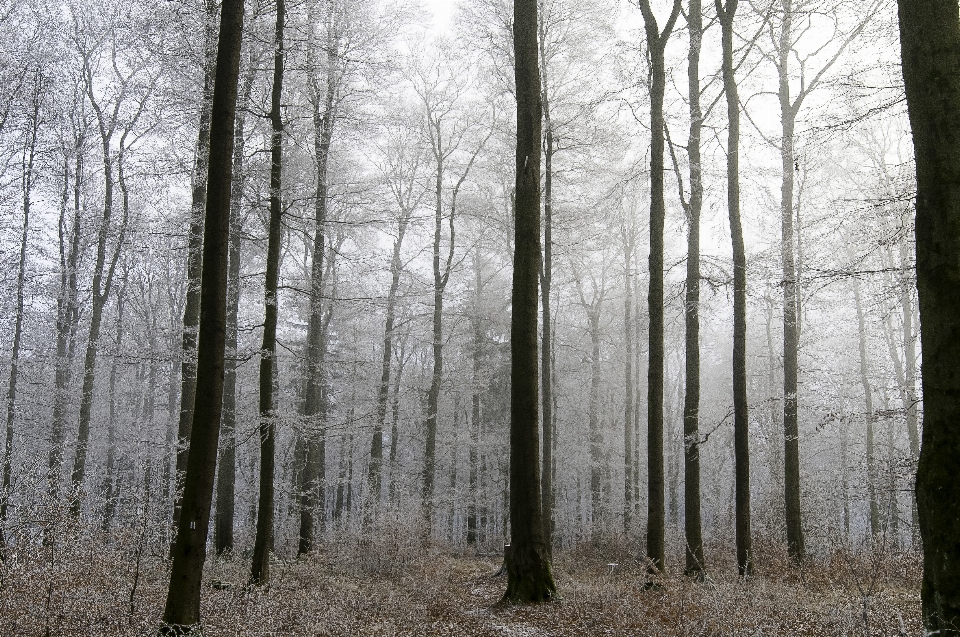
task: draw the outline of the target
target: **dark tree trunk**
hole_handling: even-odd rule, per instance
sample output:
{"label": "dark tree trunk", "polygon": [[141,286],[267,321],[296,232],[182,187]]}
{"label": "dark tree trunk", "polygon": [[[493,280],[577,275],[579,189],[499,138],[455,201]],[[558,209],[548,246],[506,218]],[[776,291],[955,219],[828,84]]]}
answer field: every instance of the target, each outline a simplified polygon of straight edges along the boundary
{"label": "dark tree trunk", "polygon": [[517,115],[515,238],[511,331],[510,495],[509,502],[511,536],[509,557],[506,561],[508,581],[504,599],[513,602],[537,602],[556,598],[556,593],[549,553],[544,537],[543,513],[540,490],[538,343],[537,339],[539,294],[538,275],[541,264],[540,241],[540,165],[542,108],[537,46],[538,12],[537,0],[514,0],[514,42]]}
{"label": "dark tree trunk", "polygon": [[701,577],[705,569],[700,504],[700,445],[699,424],[700,386],[699,304],[700,300],[700,221],[703,197],[701,154],[701,133],[703,117],[700,101],[700,76],[699,72],[701,41],[704,32],[701,0],[690,0],[687,18],[690,41],[688,59],[688,84],[690,123],[688,147],[690,182],[690,199],[688,205],[688,232],[685,311],[686,338],[685,347],[685,393],[683,415],[684,478],[684,518],[686,549],[685,571],[689,575]]}
{"label": "dark tree trunk", "polygon": [[[191,210],[187,251],[187,287],[183,317],[181,363],[181,404],[179,416],[177,439],[176,472],[178,486],[186,469],[197,384],[197,333],[200,316],[200,296],[204,222],[204,212],[207,195],[207,176],[210,151],[210,128],[214,65],[214,50],[216,39],[215,19],[218,5],[215,1],[205,0],[204,66],[203,94],[201,99],[193,178]],[[173,526],[178,525],[181,508],[181,492],[179,488],[175,491],[173,514]]]}
{"label": "dark tree trunk", "polygon": [[285,0],[277,0],[276,13],[275,49],[270,118],[272,123],[270,189],[270,214],[266,263],[264,307],[265,313],[259,374],[260,480],[256,533],[250,582],[261,585],[269,583],[269,564],[272,547],[274,520],[275,439],[276,435],[274,387],[277,372],[276,355],[276,337],[278,313],[278,285],[280,262],[280,247],[283,216],[281,196],[283,124],[281,105],[284,65],[284,40]]}
{"label": "dark tree trunk", "polygon": [[[233,160],[233,182],[231,188],[231,199],[226,328],[224,371],[224,390],[220,450],[219,448],[214,536],[215,547],[218,555],[234,551],[234,539],[236,452],[238,321],[243,223],[242,212],[245,178],[244,171],[245,133],[245,118],[240,108],[236,121]],[[253,69],[245,76],[241,104],[246,105],[249,101],[253,78]]]}
{"label": "dark tree trunk", "polygon": [[244,3],[239,0],[224,0],[222,4],[211,125],[211,151],[209,164],[201,291],[201,308],[198,338],[197,394],[204,397],[195,406],[183,498],[182,514],[179,522],[161,634],[183,634],[199,625],[201,581],[205,557],[222,409],[226,313],[226,301],[233,145]]}
{"label": "dark tree trunk", "polygon": [[957,450],[960,446],[960,337],[960,311],[956,286],[960,278],[960,165],[960,79],[955,72],[960,65],[960,18],[957,3],[951,0],[899,0],[902,64],[917,170],[916,232],[917,276],[923,355],[921,377],[924,400],[923,436],[916,482],[916,496],[924,555],[924,579],[921,593],[925,629],[943,635],[960,634],[960,537],[960,481],[956,480]]}
{"label": "dark tree trunk", "polygon": [[665,89],[665,48],[680,11],[680,0],[674,1],[671,13],[661,34],[648,0],[639,0],[644,21],[651,68],[651,183],[648,312],[649,325],[647,406],[648,434],[648,487],[647,556],[654,571],[662,571],[665,566],[665,529],[663,421],[664,395],[664,232],[665,212],[664,189],[664,120],[663,105]]}
{"label": "dark tree trunk", "polygon": [[728,0],[725,8],[719,0],[714,1],[720,20],[722,35],[722,69],[728,119],[727,164],[727,199],[732,245],[734,276],[733,385],[735,473],[735,515],[737,562],[741,577],[751,575],[753,568],[752,547],[750,486],[749,412],[747,390],[746,345],[746,260],[740,209],[739,156],[740,108],[733,56],[734,21],[738,0]]}
{"label": "dark tree trunk", "polygon": [[785,512],[788,553],[794,565],[801,563],[805,557],[804,539],[801,521],[798,415],[798,368],[799,346],[797,278],[795,255],[794,211],[795,123],[803,93],[795,101],[791,99],[789,79],[789,62],[793,44],[793,0],[781,0],[782,18],[777,54],[782,133],[780,146],[782,178],[781,189],[781,254],[783,289],[783,363],[784,367],[783,398]]}
{"label": "dark tree trunk", "polygon": [[553,160],[555,148],[552,119],[550,113],[550,96],[543,20],[538,20],[540,65],[543,118],[544,181],[543,198],[543,210],[544,236],[543,259],[540,276],[542,304],[541,381],[542,389],[542,399],[543,451],[541,476],[544,535],[548,553],[552,557],[554,523],[553,453],[555,428],[553,409],[552,359],[553,353],[551,301],[552,274],[553,178]]}

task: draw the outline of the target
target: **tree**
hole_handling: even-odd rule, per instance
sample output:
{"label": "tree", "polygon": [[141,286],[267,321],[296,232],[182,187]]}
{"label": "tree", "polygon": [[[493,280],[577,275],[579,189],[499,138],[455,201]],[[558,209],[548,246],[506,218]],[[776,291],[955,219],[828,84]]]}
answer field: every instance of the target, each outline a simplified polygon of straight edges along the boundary
{"label": "tree", "polygon": [[276,337],[278,313],[278,288],[283,211],[281,198],[283,137],[284,133],[281,105],[284,69],[284,40],[285,0],[277,0],[273,75],[270,117],[272,129],[271,141],[270,208],[264,301],[265,313],[262,343],[260,353],[259,396],[260,438],[260,483],[256,533],[250,582],[257,584],[269,584],[269,566],[274,528],[274,489],[276,422],[274,391],[276,371]]}
{"label": "tree", "polygon": [[733,370],[735,472],[736,544],[738,569],[742,577],[752,574],[752,543],[750,489],[750,460],[746,354],[746,259],[740,208],[739,155],[740,131],[740,103],[735,74],[733,51],[734,20],[739,0],[728,0],[725,7],[720,0],[714,0],[721,27],[723,88],[727,104],[728,129],[727,152],[727,200],[733,257],[734,281]]}
{"label": "tree", "polygon": [[685,392],[683,413],[684,467],[685,572],[689,575],[701,577],[705,569],[700,504],[700,436],[699,430],[700,396],[700,314],[700,223],[703,200],[701,149],[701,136],[703,117],[700,96],[700,53],[704,31],[701,0],[690,0],[686,17],[690,41],[688,53],[688,87],[690,124],[687,148],[689,160],[690,198],[684,206],[687,213],[688,229],[685,311]]}
{"label": "tree", "polygon": [[[215,21],[218,8],[215,0],[204,0],[205,14],[204,18],[203,79],[194,161],[193,180],[191,191],[191,207],[187,251],[187,284],[182,323],[180,403],[177,437],[176,464],[176,478],[179,483],[186,468],[196,392],[197,357],[197,332],[200,310],[200,296],[204,218],[206,200],[208,163],[210,150],[210,125],[216,36]],[[178,488],[174,496],[173,525],[177,526],[180,514],[181,496]]]}
{"label": "tree", "polygon": [[960,445],[960,385],[957,363],[960,358],[960,316],[956,284],[960,279],[960,159],[960,79],[954,71],[960,66],[960,10],[953,0],[899,0],[902,65],[917,170],[916,229],[917,277],[924,358],[921,373],[924,401],[923,435],[916,482],[916,496],[924,555],[924,574],[921,595],[925,630],[942,635],[960,635],[960,524],[960,483],[956,480],[957,450]]}
{"label": "tree", "polygon": [[[145,112],[155,84],[146,72],[147,62],[142,58],[121,61],[116,45],[107,53],[99,48],[103,41],[89,42],[93,35],[87,32],[87,25],[76,22],[75,43],[81,56],[84,92],[94,113],[100,137],[104,184],[103,207],[97,234],[96,253],[92,284],[91,316],[84,361],[77,441],[72,475],[71,514],[79,518],[82,501],[82,488],[85,475],[100,333],[103,315],[112,288],[116,268],[124,242],[130,212],[128,188],[125,173],[125,156],[139,136],[135,128]],[[120,190],[121,214],[112,251],[108,254],[111,232],[114,228],[115,190],[118,186]],[[97,85],[105,80],[111,90],[98,101]],[[101,65],[110,65],[108,80],[100,77]]]}
{"label": "tree", "polygon": [[[778,0],[779,29],[771,28],[770,32],[774,53],[768,56],[778,70],[778,100],[781,117],[780,141],[775,143],[781,156],[781,255],[783,298],[783,364],[784,370],[783,393],[784,463],[785,510],[788,552],[793,563],[798,564],[804,560],[806,554],[802,527],[798,411],[799,341],[799,299],[797,253],[798,230],[795,226],[795,172],[800,171],[796,152],[796,125],[799,112],[807,97],[819,86],[825,75],[860,33],[880,6],[874,2],[868,6],[865,15],[835,49],[833,54],[809,77],[809,68],[819,50],[801,57],[796,48],[797,42],[810,28],[805,24],[795,31],[795,20],[812,20],[811,13],[805,13],[804,0]],[[791,91],[791,58],[800,59],[800,88],[795,96]],[[839,30],[839,17],[834,13],[826,16],[833,21],[834,29]]]}
{"label": "tree", "polygon": [[208,172],[207,208],[204,231],[200,321],[198,336],[197,394],[204,398],[196,402],[184,488],[182,514],[177,528],[178,540],[174,548],[170,581],[160,635],[184,635],[194,630],[200,622],[200,601],[202,570],[205,558],[222,407],[226,312],[227,254],[229,237],[232,165],[240,51],[244,9],[242,0],[224,0],[222,5],[211,121],[211,149]]}
{"label": "tree", "polygon": [[665,64],[665,48],[680,12],[681,0],[674,0],[671,12],[661,33],[648,0],[639,0],[644,22],[651,72],[650,101],[651,142],[650,167],[650,232],[648,310],[649,321],[647,410],[648,426],[648,487],[647,556],[656,571],[663,571],[665,564],[665,527],[663,429],[664,387],[664,229],[665,213],[664,190],[664,120],[663,105],[666,79]]}
{"label": "tree", "polygon": [[25,143],[22,155],[22,200],[23,221],[20,244],[16,284],[16,301],[10,371],[6,399],[6,422],[3,452],[2,485],[0,489],[0,560],[6,560],[6,548],[5,529],[11,484],[11,477],[15,414],[16,416],[17,384],[19,377],[19,361],[24,313],[24,286],[26,274],[26,258],[28,245],[33,187],[35,179],[35,162],[37,155],[38,136],[41,125],[41,111],[47,80],[38,68],[34,73],[33,85],[30,97],[29,119]]}
{"label": "tree", "polygon": [[240,296],[243,219],[242,214],[243,199],[246,178],[244,173],[245,131],[244,107],[249,103],[254,71],[252,65],[245,77],[236,120],[231,195],[230,226],[225,354],[224,391],[220,446],[218,462],[214,543],[218,555],[233,550],[234,534],[236,460],[237,379],[238,347],[238,319]]}
{"label": "tree", "polygon": [[556,598],[556,591],[548,549],[545,542],[540,487],[538,376],[538,322],[540,251],[541,84],[539,74],[537,36],[538,0],[514,0],[514,43],[517,114],[515,237],[511,327],[510,508],[511,544],[506,562],[508,581],[504,599],[513,602],[539,602]]}

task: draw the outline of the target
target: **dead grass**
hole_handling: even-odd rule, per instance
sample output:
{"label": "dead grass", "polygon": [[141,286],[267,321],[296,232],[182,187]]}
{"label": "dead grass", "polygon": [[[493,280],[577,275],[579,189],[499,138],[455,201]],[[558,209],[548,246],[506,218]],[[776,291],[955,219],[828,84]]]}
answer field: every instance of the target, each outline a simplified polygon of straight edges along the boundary
{"label": "dead grass", "polygon": [[[375,546],[351,540],[332,545],[304,560],[277,560],[272,567],[273,584],[265,590],[245,586],[249,565],[244,559],[209,560],[202,609],[207,637],[235,635],[388,636],[548,636],[623,635],[628,636],[921,635],[919,600],[920,560],[915,554],[899,553],[877,558],[837,553],[801,569],[791,569],[774,549],[764,550],[757,576],[746,582],[737,579],[731,563],[718,561],[721,551],[712,546],[713,568],[707,581],[697,583],[681,576],[679,564],[668,565],[671,574],[659,580],[659,588],[644,591],[645,569],[640,553],[625,545],[586,546],[556,555],[555,572],[562,601],[539,606],[517,607],[498,605],[506,581],[491,576],[500,566],[495,557],[454,556],[437,548],[424,552],[405,545]],[[131,606],[131,591],[137,576],[135,557],[139,544],[136,530],[116,535],[108,546],[99,535],[74,528],[46,546],[35,536],[23,537],[0,570],[0,635],[110,636],[155,634],[165,598],[166,563],[157,547],[142,551],[139,578]]]}

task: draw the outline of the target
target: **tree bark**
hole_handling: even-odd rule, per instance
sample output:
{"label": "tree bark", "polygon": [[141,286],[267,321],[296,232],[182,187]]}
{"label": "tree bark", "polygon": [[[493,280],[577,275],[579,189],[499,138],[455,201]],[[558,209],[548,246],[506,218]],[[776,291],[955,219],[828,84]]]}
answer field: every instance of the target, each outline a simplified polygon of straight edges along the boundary
{"label": "tree bark", "polygon": [[227,253],[229,240],[232,162],[241,40],[244,8],[242,0],[224,0],[222,5],[211,123],[211,150],[208,174],[207,214],[205,220],[198,351],[197,394],[204,399],[196,402],[184,488],[182,514],[177,528],[178,538],[174,548],[170,583],[160,634],[165,635],[182,635],[196,628],[200,621],[200,598],[202,571],[205,557],[222,407],[226,313]]}
{"label": "tree bark", "polygon": [[690,0],[687,16],[690,41],[688,56],[688,84],[690,123],[687,149],[689,158],[690,196],[688,207],[688,232],[685,311],[686,340],[685,345],[685,391],[683,415],[684,451],[684,518],[686,549],[685,571],[689,576],[701,577],[705,569],[700,504],[700,446],[699,423],[700,387],[699,305],[700,299],[700,221],[703,197],[701,154],[701,133],[703,117],[700,101],[700,62],[701,40],[704,32],[701,0]]}
{"label": "tree bark", "polygon": [[[218,7],[214,0],[205,0],[203,91],[201,98],[191,197],[191,211],[187,251],[187,285],[182,324],[181,365],[181,400],[177,434],[176,477],[178,487],[186,469],[197,384],[197,342],[200,313],[201,275],[204,226],[204,213],[207,195],[207,176],[210,151],[210,126],[216,39],[215,20]],[[182,496],[180,488],[175,489],[173,513],[173,527],[178,525],[181,510]]]}
{"label": "tree bark", "polygon": [[276,355],[276,337],[278,314],[278,286],[280,262],[280,247],[283,218],[281,195],[282,181],[283,115],[281,107],[284,67],[284,40],[285,0],[277,0],[276,11],[275,48],[270,117],[272,127],[271,146],[270,199],[270,214],[266,263],[264,306],[265,313],[259,374],[260,480],[256,534],[251,573],[251,582],[260,585],[269,584],[269,565],[273,542],[274,522],[275,441],[276,435],[274,385],[277,372]]}
{"label": "tree bark", "polygon": [[665,561],[664,440],[663,426],[664,390],[664,234],[665,212],[664,189],[664,118],[663,105],[666,79],[665,66],[665,48],[680,11],[680,0],[675,0],[669,17],[661,33],[648,0],[639,0],[644,22],[651,69],[651,113],[650,236],[648,310],[649,325],[647,406],[648,484],[647,554],[652,572],[664,571]]}
{"label": "tree bark", "polygon": [[749,425],[746,355],[746,258],[740,210],[739,157],[740,109],[733,57],[734,18],[739,0],[728,0],[725,8],[719,0],[715,0],[722,33],[722,69],[728,119],[727,162],[727,199],[732,245],[734,272],[734,324],[732,365],[734,418],[736,551],[739,572],[742,577],[751,575],[753,570],[751,516]]}
{"label": "tree bark", "polygon": [[960,482],[956,480],[957,450],[960,446],[960,343],[960,315],[957,292],[960,268],[960,153],[960,80],[955,71],[960,65],[960,18],[957,3],[950,0],[899,0],[902,64],[917,170],[916,231],[917,276],[922,347],[924,354],[921,377],[924,400],[924,423],[916,484],[916,496],[924,555],[924,577],[921,592],[925,630],[943,635],[960,634],[960,550]]}
{"label": "tree bark", "polygon": [[538,275],[541,264],[540,239],[540,171],[542,107],[537,45],[538,13],[537,0],[514,0],[514,45],[517,116],[515,236],[511,329],[510,497],[509,502],[511,548],[506,562],[508,579],[504,600],[517,603],[547,601],[557,596],[548,549],[545,541],[540,486],[538,345],[537,340],[539,292]]}
{"label": "tree bark", "polygon": [[[243,219],[242,212],[246,176],[244,172],[245,148],[245,118],[242,105],[238,110],[235,128],[233,163],[233,181],[231,187],[230,231],[228,260],[227,303],[224,373],[224,398],[218,466],[214,539],[217,555],[232,552],[234,547],[235,492],[236,466],[237,371],[238,355],[238,317],[240,296]],[[244,79],[240,104],[245,105],[249,102],[254,72],[252,66]]]}

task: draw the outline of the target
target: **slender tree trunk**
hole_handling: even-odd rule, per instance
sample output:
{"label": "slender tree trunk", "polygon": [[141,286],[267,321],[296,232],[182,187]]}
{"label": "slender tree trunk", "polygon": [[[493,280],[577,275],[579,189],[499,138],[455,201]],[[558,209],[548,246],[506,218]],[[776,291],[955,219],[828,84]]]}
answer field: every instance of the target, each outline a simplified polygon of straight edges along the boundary
{"label": "slender tree trunk", "polygon": [[396,507],[399,503],[399,468],[397,455],[398,451],[400,396],[401,379],[405,360],[402,345],[398,363],[397,371],[394,381],[393,398],[391,408],[391,439],[389,460],[390,464],[390,491],[389,496],[391,505]]}
{"label": "slender tree trunk", "polygon": [[265,314],[259,374],[260,457],[260,484],[256,534],[251,575],[251,583],[262,585],[270,583],[269,565],[273,539],[274,521],[275,439],[276,435],[274,387],[277,372],[276,355],[276,340],[278,305],[278,285],[280,262],[280,248],[283,214],[281,201],[283,128],[281,104],[284,68],[284,38],[285,0],[277,0],[274,66],[270,117],[272,126],[270,188],[270,212],[264,298]]}
{"label": "slender tree trunk", "polygon": [[[117,296],[117,330],[115,340],[115,350],[111,366],[109,382],[109,412],[107,454],[103,519],[102,528],[105,535],[109,534],[110,528],[116,509],[116,486],[117,480],[115,475],[117,450],[116,446],[117,428],[117,381],[118,361],[122,350],[123,318],[126,282],[125,280]],[[153,352],[153,357],[158,354]]]}
{"label": "slender tree trunk", "polygon": [[663,419],[664,397],[664,233],[665,212],[664,189],[664,120],[663,105],[666,79],[665,66],[665,48],[680,11],[680,0],[674,1],[670,16],[661,34],[648,0],[639,0],[644,21],[651,68],[651,183],[648,312],[649,325],[647,406],[648,486],[647,553],[652,571],[663,571],[665,563],[664,442]]}
{"label": "slender tree trunk", "polygon": [[[230,237],[229,238],[226,329],[224,370],[224,398],[218,466],[214,536],[215,548],[218,555],[233,552],[235,505],[237,391],[238,324],[243,222],[242,211],[245,181],[244,167],[245,137],[245,119],[241,107],[236,118],[233,160],[233,180],[231,188]],[[241,105],[249,102],[253,78],[252,67],[244,79]]]}
{"label": "slender tree trunk", "polygon": [[545,541],[540,483],[539,421],[537,336],[539,295],[538,274],[541,264],[540,237],[540,171],[542,107],[537,45],[538,13],[537,0],[514,0],[514,20],[513,24],[517,113],[515,244],[512,299],[511,342],[510,496],[509,501],[511,550],[506,561],[508,581],[504,599],[513,602],[540,602],[556,597],[549,552]]}
{"label": "slender tree trunk", "polygon": [[244,5],[241,0],[224,0],[222,4],[211,125],[211,150],[208,175],[208,191],[205,221],[198,351],[197,395],[205,397],[195,405],[183,498],[182,513],[177,529],[178,539],[174,547],[170,583],[160,633],[168,635],[181,635],[195,628],[200,622],[200,598],[202,571],[205,558],[222,408],[226,314],[226,298],[233,145]]}
{"label": "slender tree trunk", "polygon": [[40,112],[43,93],[43,77],[37,72],[33,94],[29,138],[23,154],[23,171],[22,180],[23,202],[23,218],[17,274],[16,295],[16,304],[10,370],[6,400],[6,421],[3,458],[3,481],[0,493],[0,560],[6,560],[6,542],[5,531],[11,487],[14,428],[16,413],[17,383],[19,376],[19,358],[23,324],[26,257],[29,237],[29,229],[37,138],[40,125]]}
{"label": "slender tree trunk", "polygon": [[63,453],[69,398],[76,344],[76,334],[79,322],[77,271],[80,255],[80,216],[81,212],[84,138],[82,132],[75,138],[75,171],[73,183],[73,218],[68,231],[66,213],[68,205],[69,175],[65,161],[64,189],[58,231],[60,254],[60,283],[57,304],[56,339],[57,343],[57,357],[55,367],[55,388],[50,452],[48,459],[48,492],[54,500],[58,495],[62,475]]}
{"label": "slender tree trunk", "polygon": [[732,245],[734,272],[734,324],[732,365],[734,414],[736,541],[738,567],[741,576],[751,576],[753,565],[752,551],[749,428],[746,356],[746,260],[740,209],[739,156],[740,108],[733,56],[734,18],[739,0],[727,0],[725,8],[719,0],[714,1],[720,21],[722,34],[722,69],[728,119],[727,164],[727,199]]}
{"label": "slender tree trunk", "polygon": [[552,360],[553,353],[551,301],[552,275],[552,242],[553,160],[555,149],[553,127],[550,110],[550,97],[544,20],[538,21],[539,40],[538,45],[541,80],[541,95],[543,114],[543,145],[544,163],[543,214],[544,234],[543,257],[540,276],[542,309],[541,378],[542,394],[543,454],[541,476],[544,535],[548,553],[552,557],[554,522],[554,510],[553,461],[554,434]]}
{"label": "slender tree trunk", "polygon": [[393,344],[396,316],[396,304],[402,270],[402,262],[401,258],[402,244],[410,216],[409,211],[403,210],[397,226],[397,237],[395,238],[391,263],[391,284],[387,295],[380,384],[378,388],[376,419],[371,443],[370,462],[368,473],[369,502],[367,527],[371,526],[370,522],[375,516],[379,508],[382,494],[383,432],[386,422],[388,402],[389,398],[393,351]]}
{"label": "slender tree trunk", "polygon": [[960,253],[960,162],[960,79],[954,71],[960,66],[960,20],[957,3],[950,0],[899,0],[902,63],[917,169],[916,232],[917,280],[923,360],[921,378],[924,401],[924,422],[916,485],[916,497],[924,555],[924,579],[921,593],[925,630],[945,635],[960,634],[960,549],[960,483],[956,478],[957,450],[960,445],[960,380],[957,363],[960,358],[960,315],[957,291],[960,269],[956,256]]}
{"label": "slender tree trunk", "polygon": [[594,541],[599,539],[602,515],[601,480],[601,473],[603,466],[601,451],[603,441],[599,414],[600,404],[601,372],[600,315],[600,309],[598,301],[593,307],[584,306],[588,313],[588,318],[591,342],[591,381],[588,414],[590,461],[591,515],[592,523],[591,534]]}
{"label": "slender tree trunk", "polygon": [[[314,139],[314,151],[316,159],[316,177],[314,207],[314,230],[311,272],[303,414],[307,429],[304,439],[305,452],[300,484],[300,524],[298,554],[305,554],[313,549],[318,528],[321,533],[325,530],[325,396],[323,363],[325,350],[324,311],[323,299],[327,219],[329,191],[328,182],[328,164],[336,117],[336,98],[338,89],[337,58],[338,44],[332,23],[327,23],[325,84],[312,84]],[[329,2],[330,10],[334,10],[334,2]],[[334,21],[332,14],[327,20]]]}
{"label": "slender tree trunk", "polygon": [[700,504],[700,452],[699,417],[700,395],[699,295],[700,283],[700,220],[703,197],[701,154],[701,133],[703,117],[700,102],[700,55],[703,30],[701,0],[690,0],[687,17],[690,40],[688,59],[688,85],[690,120],[688,149],[691,189],[689,202],[685,313],[686,337],[684,414],[683,418],[684,476],[684,517],[686,548],[686,574],[701,577],[705,569]]}
{"label": "slender tree trunk", "polygon": [[191,197],[191,212],[187,250],[187,288],[183,315],[181,357],[181,398],[177,437],[176,474],[177,486],[175,490],[173,514],[173,527],[178,525],[181,509],[182,495],[179,487],[186,469],[197,384],[197,342],[200,313],[201,276],[204,227],[204,214],[207,196],[207,177],[210,148],[211,111],[216,39],[215,20],[218,6],[214,0],[205,0],[203,91],[201,98],[197,139],[195,151],[193,181]]}
{"label": "slender tree trunk", "polygon": [[[81,395],[77,444],[72,475],[71,514],[74,518],[79,518],[81,512],[91,416],[99,342],[103,311],[109,298],[115,271],[123,244],[125,232],[129,216],[129,198],[124,174],[123,157],[125,132],[120,141],[120,150],[116,157],[117,177],[114,183],[111,134],[101,121],[101,135],[105,183],[104,206],[97,242],[97,255],[93,273],[91,319],[84,361],[84,374]],[[107,263],[107,244],[113,211],[114,185],[121,189],[122,215],[118,235],[113,253]]]}
{"label": "slender tree trunk", "polygon": [[875,444],[875,430],[876,418],[873,403],[873,396],[868,374],[868,367],[865,320],[860,293],[859,281],[854,279],[853,286],[858,325],[860,365],[860,377],[865,399],[866,446],[867,466],[867,485],[869,497],[870,531],[871,542],[880,532],[879,508],[877,498],[877,474]]}
{"label": "slender tree trunk", "polygon": [[781,112],[781,166],[782,172],[781,195],[781,254],[783,285],[783,322],[784,338],[783,349],[784,381],[783,386],[785,509],[788,553],[793,563],[798,564],[806,559],[801,514],[798,415],[798,367],[799,345],[797,279],[795,256],[794,218],[795,124],[799,103],[791,100],[789,62],[793,44],[793,0],[782,0],[782,23],[778,48],[779,99]]}
{"label": "slender tree trunk", "polygon": [[632,278],[633,255],[636,237],[632,226],[628,227],[629,223],[625,218],[623,232],[624,266],[624,344],[625,348],[624,381],[625,402],[624,400],[624,533],[627,538],[631,536],[633,525],[634,472],[635,468],[633,454],[634,447],[633,432],[635,406],[634,401],[634,324],[633,310],[634,300]]}

